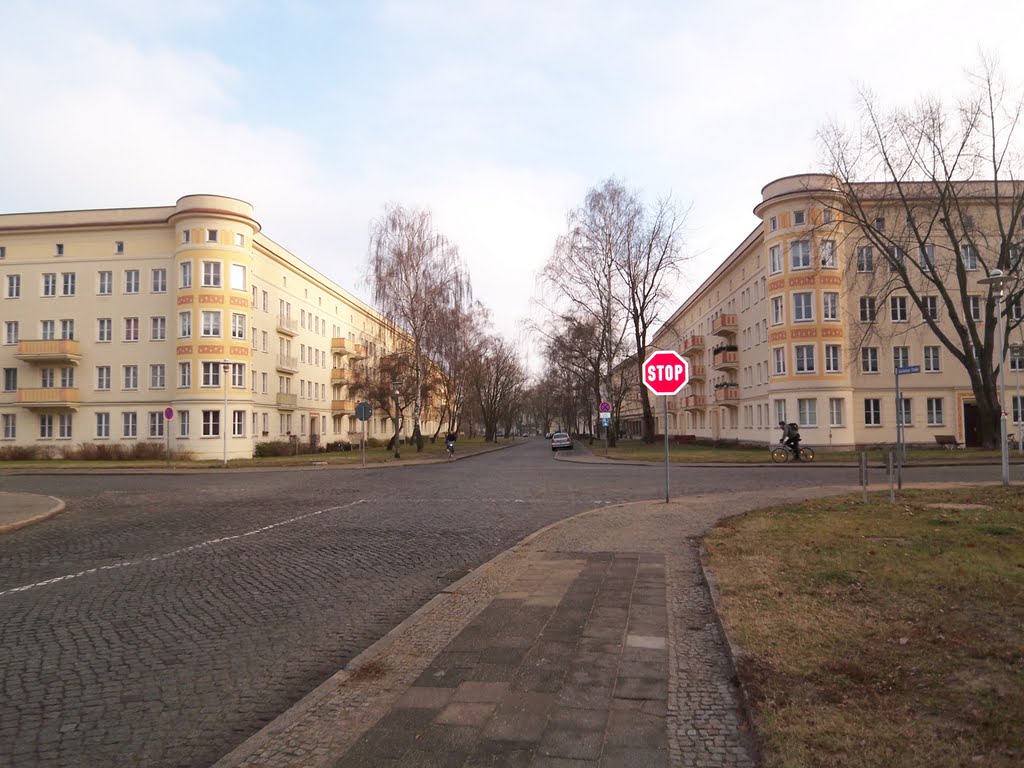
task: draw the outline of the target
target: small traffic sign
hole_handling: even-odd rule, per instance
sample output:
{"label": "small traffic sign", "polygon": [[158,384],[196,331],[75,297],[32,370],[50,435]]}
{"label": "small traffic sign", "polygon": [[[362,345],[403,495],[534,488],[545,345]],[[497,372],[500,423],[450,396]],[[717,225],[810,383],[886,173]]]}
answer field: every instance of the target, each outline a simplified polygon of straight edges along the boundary
{"label": "small traffic sign", "polygon": [[370,419],[372,415],[372,406],[367,402],[360,402],[356,407],[355,412],[356,418],[362,421],[366,421]]}
{"label": "small traffic sign", "polygon": [[674,351],[661,351],[651,354],[643,364],[642,373],[643,382],[650,390],[656,394],[669,396],[677,394],[688,382],[689,376],[687,361]]}
{"label": "small traffic sign", "polygon": [[911,366],[904,366],[896,368],[896,373],[900,375],[907,374],[920,373],[920,365],[913,365]]}
{"label": "small traffic sign", "polygon": [[610,403],[606,401],[600,402],[599,411],[602,413],[609,413],[611,409]]}
{"label": "small traffic sign", "polygon": [[163,413],[165,420],[172,420],[174,415],[174,411],[172,407],[166,407]]}

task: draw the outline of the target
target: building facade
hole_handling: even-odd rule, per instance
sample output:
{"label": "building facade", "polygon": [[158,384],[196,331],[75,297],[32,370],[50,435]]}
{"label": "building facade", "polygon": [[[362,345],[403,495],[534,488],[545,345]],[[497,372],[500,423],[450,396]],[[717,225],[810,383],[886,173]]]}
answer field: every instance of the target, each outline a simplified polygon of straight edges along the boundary
{"label": "building facade", "polygon": [[[155,440],[197,459],[250,458],[257,442],[296,439],[308,444],[358,440],[363,425],[354,418],[356,402],[349,390],[358,366],[369,366],[388,351],[392,330],[379,313],[262,234],[250,203],[215,195],[189,195],[167,207],[95,210],[0,215],[0,280],[3,333],[0,360],[4,378],[0,398],[1,444],[60,448],[81,443],[132,443]],[[367,422],[367,436],[386,439],[393,433],[393,421],[377,413]]]}
{"label": "building facade", "polygon": [[[654,404],[658,432],[751,443],[770,443],[779,437],[778,421],[797,422],[808,445],[853,446],[895,442],[898,423],[907,443],[936,444],[935,435],[953,435],[962,444],[978,444],[978,413],[966,370],[938,339],[903,286],[891,278],[887,262],[843,210],[844,201],[828,175],[800,175],[768,183],[754,212],[762,221],[674,313],[653,339],[653,349],[674,349],[688,359],[691,383],[676,397],[668,398],[668,424],[659,397]],[[920,259],[964,259],[972,321],[981,322],[988,289],[976,281],[986,276],[970,247],[955,255],[928,244]],[[1020,396],[1021,346],[1008,346],[1007,408],[1014,425],[1020,424],[1024,402]],[[905,227],[902,214],[880,208],[875,227]],[[638,433],[638,397],[624,415],[627,433]],[[945,328],[951,321],[936,301],[934,318]],[[898,399],[896,370],[919,368],[919,372],[900,374]],[[1020,303],[1008,307],[1014,318],[1020,316]],[[978,220],[987,214],[979,201]]]}

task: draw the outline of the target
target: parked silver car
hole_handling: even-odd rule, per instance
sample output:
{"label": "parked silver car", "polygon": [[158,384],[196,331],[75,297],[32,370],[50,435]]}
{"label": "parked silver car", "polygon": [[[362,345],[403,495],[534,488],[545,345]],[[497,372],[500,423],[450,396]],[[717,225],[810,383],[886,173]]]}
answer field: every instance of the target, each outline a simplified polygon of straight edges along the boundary
{"label": "parked silver car", "polygon": [[551,447],[552,451],[565,450],[571,450],[574,448],[572,439],[568,433],[562,432],[557,432],[552,435],[551,440]]}

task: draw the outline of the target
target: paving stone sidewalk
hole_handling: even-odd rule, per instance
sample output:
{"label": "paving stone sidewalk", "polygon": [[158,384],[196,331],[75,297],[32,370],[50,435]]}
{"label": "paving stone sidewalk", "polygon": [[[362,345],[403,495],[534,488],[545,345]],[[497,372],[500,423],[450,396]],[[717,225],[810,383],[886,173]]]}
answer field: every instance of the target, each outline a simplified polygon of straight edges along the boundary
{"label": "paving stone sidewalk", "polygon": [[650,502],[594,510],[548,527],[454,584],[290,710],[216,764],[216,768],[316,766],[350,768],[526,766],[548,768],[692,766],[710,768],[757,766],[756,744],[745,717],[727,650],[699,564],[697,539],[719,520],[754,508],[837,492],[833,489],[712,494],[668,503]]}

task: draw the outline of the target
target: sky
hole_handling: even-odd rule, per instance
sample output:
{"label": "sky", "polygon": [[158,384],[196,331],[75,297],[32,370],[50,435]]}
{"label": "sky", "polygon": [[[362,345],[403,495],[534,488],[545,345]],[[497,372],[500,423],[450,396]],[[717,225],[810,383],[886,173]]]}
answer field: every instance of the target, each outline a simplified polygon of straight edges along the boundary
{"label": "sky", "polygon": [[538,277],[571,210],[581,205],[588,189],[614,176],[649,204],[668,196],[688,208],[685,273],[676,288],[677,304],[686,298],[758,223],[752,212],[763,186],[777,177],[823,169],[816,132],[829,120],[855,125],[857,90],[868,86],[884,104],[909,105],[923,95],[955,98],[982,52],[995,56],[1011,81],[1024,73],[1024,3],[1008,0],[906,0],[810,1],[570,0],[382,0],[371,2],[160,0],[0,0],[4,39],[0,56],[0,212],[170,205],[188,193],[224,194],[251,202],[265,234],[365,301],[371,295],[365,279],[370,228],[389,202],[431,209],[437,229],[458,245],[477,298],[491,309],[495,330],[520,344],[533,370],[541,360],[525,329],[538,314]]}

